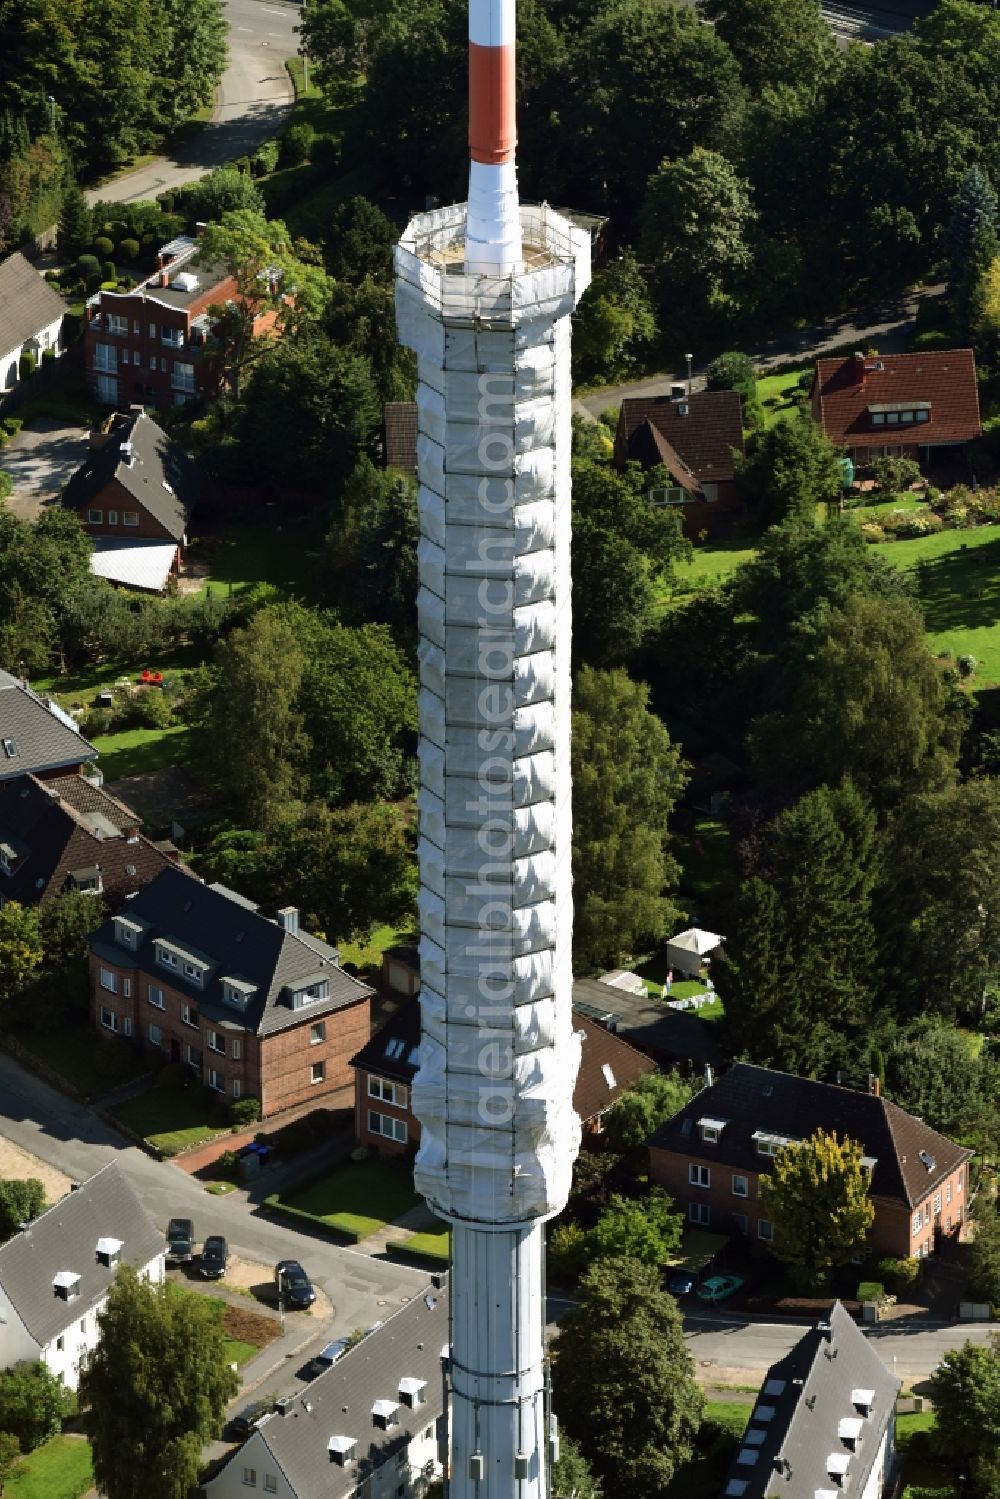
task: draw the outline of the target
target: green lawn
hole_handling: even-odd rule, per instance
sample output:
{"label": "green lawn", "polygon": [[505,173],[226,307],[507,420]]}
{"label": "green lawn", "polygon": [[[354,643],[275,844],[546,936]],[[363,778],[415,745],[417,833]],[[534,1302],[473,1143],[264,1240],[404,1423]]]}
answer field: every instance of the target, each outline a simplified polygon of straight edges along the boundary
{"label": "green lawn", "polygon": [[764,407],[765,419],[765,427],[770,427],[794,414],[797,408],[794,397],[799,393],[799,377],[806,372],[806,366],[802,369],[779,375],[765,376],[757,381],[758,396]]}
{"label": "green lawn", "polygon": [[201,662],[203,656],[191,646],[181,646],[153,660],[131,661],[106,661],[99,664],[89,664],[79,671],[64,673],[55,673],[32,680],[31,685],[37,691],[52,697],[66,710],[91,704],[99,691],[108,687],[113,688],[120,676],[135,680],[144,667],[161,670],[168,682],[181,678]]}
{"label": "green lawn", "polygon": [[27,1032],[17,1036],[18,1043],[41,1062],[72,1084],[87,1099],[98,1098],[147,1071],[146,1063],[123,1047],[110,1047],[91,1025],[79,1025],[51,1032]]}
{"label": "green lawn", "polygon": [[348,942],[340,944],[341,963],[352,963],[360,969],[381,969],[382,955],[386,949],[397,944],[417,940],[411,925],[396,927],[384,925],[375,928],[366,942]]}
{"label": "green lawn", "polygon": [[223,1353],[226,1363],[235,1363],[240,1367],[256,1354],[259,1350],[256,1344],[232,1338],[224,1338],[223,1343]]}
{"label": "green lawn", "polygon": [[355,1240],[363,1238],[395,1220],[417,1204],[419,1200],[413,1189],[412,1178],[408,1163],[402,1162],[396,1165],[376,1160],[351,1162],[299,1191],[277,1198],[277,1203],[314,1218]]}
{"label": "green lawn", "polygon": [[26,1456],[16,1474],[8,1480],[4,1490],[4,1499],[78,1499],[94,1485],[89,1443],[82,1438],[59,1435],[53,1438]]}
{"label": "green lawn", "polygon": [[877,521],[894,511],[925,512],[930,508],[921,494],[911,491],[897,493],[889,498],[851,509],[851,513],[860,521],[873,520]]}
{"label": "green lawn", "polygon": [[712,542],[694,545],[691,561],[674,564],[677,579],[686,582],[717,581],[728,576],[752,556],[755,549],[742,540]]}
{"label": "green lawn", "polygon": [[929,646],[934,650],[958,656],[972,654],[978,663],[974,687],[989,687],[1000,683],[1000,527],[982,527],[971,530],[946,530],[925,538],[886,544],[881,553],[893,565],[906,570],[916,570],[920,597],[923,605]]}
{"label": "green lawn", "polygon": [[705,1419],[712,1422],[736,1436],[742,1436],[754,1407],[753,1403],[745,1403],[714,1401],[705,1401]]}
{"label": "green lawn", "polygon": [[437,1260],[447,1263],[450,1257],[449,1246],[449,1235],[447,1229],[440,1232],[415,1233],[404,1240],[392,1243],[387,1247],[394,1253],[405,1256],[409,1255]]}
{"label": "green lawn", "polygon": [[164,729],[148,728],[137,728],[96,736],[92,741],[100,756],[100,767],[107,782],[178,764],[183,764],[189,752],[190,726],[179,724]]}
{"label": "green lawn", "polygon": [[228,1128],[219,1112],[203,1095],[203,1090],[197,1086],[178,1089],[155,1087],[123,1102],[112,1111],[113,1117],[151,1143],[156,1148],[174,1153],[212,1138]]}
{"label": "green lawn", "polygon": [[304,536],[300,526],[293,522],[276,525],[235,525],[227,529],[225,538],[213,545],[209,556],[210,574],[206,587],[209,592],[220,594],[237,593],[263,583],[269,583],[284,594],[298,596],[308,593],[311,578],[318,567],[319,559],[313,538]]}

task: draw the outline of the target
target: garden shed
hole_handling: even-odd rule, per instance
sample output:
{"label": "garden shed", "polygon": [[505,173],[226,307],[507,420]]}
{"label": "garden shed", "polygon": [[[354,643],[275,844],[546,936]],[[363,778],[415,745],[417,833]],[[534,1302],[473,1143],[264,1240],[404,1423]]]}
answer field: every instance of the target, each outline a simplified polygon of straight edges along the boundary
{"label": "garden shed", "polygon": [[666,954],[668,968],[680,975],[697,979],[702,962],[719,948],[724,940],[722,936],[697,928],[690,928],[676,935],[667,941]]}

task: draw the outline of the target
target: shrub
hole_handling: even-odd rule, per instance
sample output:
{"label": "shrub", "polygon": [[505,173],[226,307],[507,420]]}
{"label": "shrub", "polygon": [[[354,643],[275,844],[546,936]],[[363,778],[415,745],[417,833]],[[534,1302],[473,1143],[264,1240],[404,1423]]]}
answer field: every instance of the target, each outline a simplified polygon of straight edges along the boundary
{"label": "shrub", "polygon": [[170,726],[173,716],[171,701],[163,691],[155,688],[148,688],[140,692],[135,702],[133,711],[130,717],[140,726],[152,728],[166,728]]}
{"label": "shrub", "polygon": [[80,729],[85,738],[89,738],[109,732],[113,721],[113,713],[110,709],[98,707],[91,707],[80,721]]}
{"label": "shrub", "polygon": [[22,428],[24,419],[22,417],[10,415],[4,418],[1,424],[8,435],[13,436],[17,434]]}
{"label": "shrub", "polygon": [[56,353],[53,348],[48,348],[42,351],[42,364],[45,366],[50,365],[55,361]]}
{"label": "shrub", "polygon": [[20,356],[18,364],[19,379],[22,380],[28,379],[34,373],[36,366],[36,359],[34,353],[30,351],[25,351]]}
{"label": "shrub", "polygon": [[114,245],[111,239],[102,234],[95,238],[93,245],[94,253],[97,259],[105,261],[109,260],[114,252]]}
{"label": "shrub", "polygon": [[140,246],[138,241],[133,238],[125,238],[119,243],[117,251],[119,259],[127,263],[132,263],[138,258],[140,251]]}
{"label": "shrub", "polygon": [[895,510],[881,517],[880,524],[885,535],[897,539],[908,539],[935,534],[945,528],[942,517],[931,511],[917,511]]}
{"label": "shrub", "polygon": [[921,1263],[918,1257],[895,1258],[889,1257],[878,1261],[877,1271],[890,1291],[897,1295],[913,1289],[919,1280]]}
{"label": "shrub", "polygon": [[863,539],[870,544],[878,544],[886,541],[886,533],[883,529],[882,525],[874,521],[861,522],[860,529]]}
{"label": "shrub", "polygon": [[587,1232],[578,1224],[570,1221],[554,1227],[549,1238],[546,1257],[548,1266],[556,1277],[568,1280],[576,1280],[588,1264]]}
{"label": "shrub", "polygon": [[102,276],[104,281],[117,282],[117,270],[112,260],[108,259],[102,264]]}
{"label": "shrub", "polygon": [[280,150],[280,158],[283,166],[295,166],[307,161],[310,157],[316,135],[314,127],[306,122],[300,122],[290,126],[282,139]]}
{"label": "shrub", "polygon": [[251,160],[251,168],[253,175],[258,176],[268,175],[275,170],[278,164],[280,149],[279,140],[271,139],[262,143]]}
{"label": "shrub", "polygon": [[976,656],[969,654],[965,654],[958,658],[957,663],[959,674],[962,678],[968,679],[974,676],[978,664]]}
{"label": "shrub", "polygon": [[95,1052],[94,1071],[103,1082],[113,1083],[125,1078],[130,1073],[135,1055],[131,1043],[121,1037],[116,1037],[103,1043]]}
{"label": "shrub", "polygon": [[874,459],[868,467],[876,488],[880,493],[888,495],[907,489],[920,477],[919,465],[911,459],[884,456]]}
{"label": "shrub", "polygon": [[334,171],[339,167],[341,159],[341,150],[338,142],[329,135],[317,135],[311,149],[310,156],[312,163],[326,171]]}
{"label": "shrub", "polygon": [[884,1295],[884,1286],[881,1282],[871,1281],[863,1281],[858,1284],[857,1298],[859,1302],[872,1301],[880,1301]]}
{"label": "shrub", "polygon": [[218,1157],[214,1163],[214,1167],[223,1172],[232,1172],[237,1169],[238,1161],[238,1157],[236,1152],[232,1150],[225,1150]]}
{"label": "shrub", "polygon": [[248,1096],[232,1101],[229,1105],[229,1117],[234,1125],[246,1125],[261,1119],[261,1101],[254,1097]]}

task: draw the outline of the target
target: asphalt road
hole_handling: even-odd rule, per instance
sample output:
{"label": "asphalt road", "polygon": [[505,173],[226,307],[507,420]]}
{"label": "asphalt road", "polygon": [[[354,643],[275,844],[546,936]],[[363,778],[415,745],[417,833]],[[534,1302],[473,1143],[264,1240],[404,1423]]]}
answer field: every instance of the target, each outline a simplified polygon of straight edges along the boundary
{"label": "asphalt road", "polygon": [[169,1162],[158,1162],[129,1144],[90,1111],[55,1092],[7,1056],[0,1053],[0,1134],[76,1179],[84,1178],[115,1158],[151,1214],[164,1229],[170,1216],[191,1216],[199,1239],[213,1231],[226,1235],[235,1254],[271,1265],[282,1257],[300,1258],[334,1305],[335,1317],[325,1332],[328,1340],[383,1319],[428,1282],[428,1272],[386,1260],[379,1260],[265,1218],[240,1195],[209,1197],[200,1183]]}
{"label": "asphalt road", "polygon": [[230,58],[217,96],[215,116],[195,138],[181,147],[175,155],[160,158],[146,166],[86,193],[87,201],[123,202],[154,198],[159,193],[198,179],[217,167],[255,150],[260,143],[278,131],[294,97],[283,62],[298,51],[298,40],[294,30],[301,16],[301,6],[284,0],[227,0]]}

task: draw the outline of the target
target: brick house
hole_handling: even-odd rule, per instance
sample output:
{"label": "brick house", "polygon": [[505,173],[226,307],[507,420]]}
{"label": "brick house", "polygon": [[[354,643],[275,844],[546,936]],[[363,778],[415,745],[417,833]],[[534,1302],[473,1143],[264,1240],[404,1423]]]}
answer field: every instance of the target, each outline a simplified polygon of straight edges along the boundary
{"label": "brick house", "polygon": [[114,909],[176,861],[142,834],[136,812],[82,775],[60,775],[44,781],[28,773],[0,783],[0,907],[10,899],[24,906],[42,905],[64,891],[75,889],[98,894]]}
{"label": "brick house", "polygon": [[[134,289],[123,293],[103,290],[88,299],[84,344],[85,376],[100,403],[119,408],[135,400],[162,410],[202,396],[218,387],[219,371],[213,360],[203,357],[213,328],[208,308],[238,299],[237,283],[224,266],[208,264],[200,258],[198,241],[182,235],[159,250],[159,269]],[[253,335],[264,334],[274,327],[276,315],[270,308],[254,320]]]}
{"label": "brick house", "polygon": [[845,358],[818,360],[810,393],[812,414],[834,446],[845,449],[857,468],[863,469],[876,457],[889,456],[913,459],[926,473],[939,466],[954,466],[964,461],[966,444],[982,434],[974,351],[967,349],[865,357],[861,352]]}
{"label": "brick house", "polygon": [[190,518],[200,494],[200,478],[195,462],[148,417],[141,406],[126,414],[116,414],[95,438],[91,452],[66,485],[62,498],[63,507],[76,513],[94,544],[92,567],[95,574],[132,587],[161,592],[170,574],[179,568]]}
{"label": "brick house", "polygon": [[620,470],[629,462],[638,462],[644,470],[662,467],[667,472],[667,484],[650,491],[652,502],[678,508],[685,536],[692,537],[716,525],[721,514],[737,507],[740,503],[735,481],[735,457],[745,453],[740,393],[733,391],[704,391],[688,394],[684,385],[675,385],[670,396],[629,398],[622,401],[614,445],[615,464]]}
{"label": "brick house", "polygon": [[853,1499],[880,1499],[894,1490],[896,1403],[901,1381],[887,1369],[876,1351],[838,1300],[825,1317],[805,1332],[789,1352],[768,1369],[722,1490],[723,1499],[769,1499],[777,1494],[831,1496],[841,1493]]}
{"label": "brick house", "polygon": [[27,683],[0,669],[0,784],[28,773],[41,779],[81,772],[85,764],[96,759],[98,752],[82,735],[74,719],[53,701],[38,694]]}
{"label": "brick house", "polygon": [[[410,1110],[410,1088],[419,1064],[420,1022],[420,999],[415,996],[403,1003],[350,1062],[355,1071],[355,1132],[358,1143],[388,1155],[403,1155],[419,1142],[420,1126]],[[656,1072],[656,1064],[596,1022],[574,1010],[574,1028],[582,1034],[582,1064],[574,1087],[573,1105],[583,1125],[584,1142],[601,1132],[603,1115],[612,1108],[622,1092],[647,1073]]]}
{"label": "brick house", "polygon": [[769,1243],[775,1226],[761,1214],[758,1201],[760,1176],[770,1170],[773,1156],[782,1145],[808,1139],[818,1128],[861,1143],[875,1215],[868,1245],[875,1256],[927,1257],[944,1238],[958,1239],[968,1213],[969,1164],[973,1151],[955,1144],[877,1093],[867,1093],[738,1062],[723,1077],[705,1088],[649,1139],[650,1181],[665,1188],[692,1223]]}
{"label": "brick house", "polygon": [[338,950],[300,929],[297,909],[288,906],[270,921],[252,903],[218,885],[206,885],[175,868],[167,868],[90,936],[91,1018],[100,1035],[129,1037],[147,1052],[190,1066],[205,1084],[227,1098],[258,1097],[264,1118],[311,1101],[319,1102],[352,1083],[350,1059],[370,1035],[370,988],[341,970]]}

